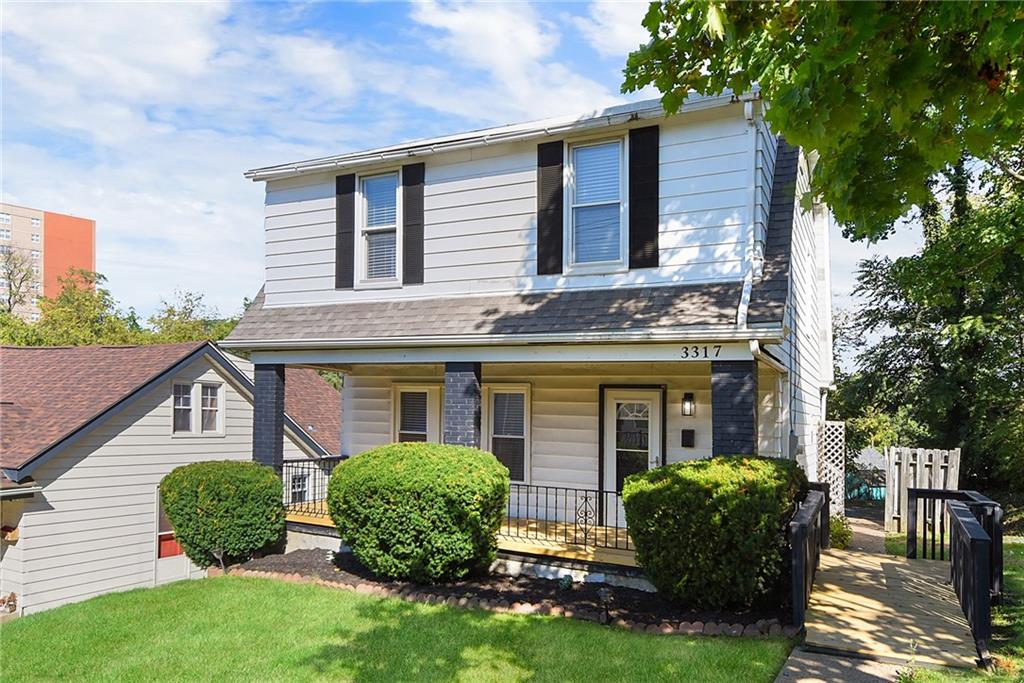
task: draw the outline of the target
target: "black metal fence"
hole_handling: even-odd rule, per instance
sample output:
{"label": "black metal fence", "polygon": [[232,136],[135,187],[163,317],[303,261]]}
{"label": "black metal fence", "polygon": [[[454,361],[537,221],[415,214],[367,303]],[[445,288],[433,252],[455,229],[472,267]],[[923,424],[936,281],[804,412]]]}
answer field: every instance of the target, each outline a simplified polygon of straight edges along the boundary
{"label": "black metal fence", "polygon": [[791,598],[792,604],[793,624],[798,627],[803,627],[816,572],[820,562],[821,551],[829,546],[829,513],[826,490],[810,490],[804,501],[800,503],[790,523],[788,536],[790,556]]}
{"label": "black metal fence", "polygon": [[337,464],[343,460],[343,455],[312,459],[308,458],[283,460],[281,474],[283,486],[283,502],[288,512],[294,512],[313,517],[327,517],[326,497],[329,478]]}
{"label": "black metal fence", "polygon": [[634,547],[626,529],[626,522],[620,493],[613,491],[511,483],[506,518],[500,530],[503,535],[525,540],[554,542],[585,547],[597,547],[630,550]]}
{"label": "black metal fence", "polygon": [[980,654],[985,658],[987,651],[987,642],[991,637],[990,553],[992,542],[970,508],[962,501],[946,500],[945,507],[950,519],[950,547],[951,581],[961,607],[970,626]]}

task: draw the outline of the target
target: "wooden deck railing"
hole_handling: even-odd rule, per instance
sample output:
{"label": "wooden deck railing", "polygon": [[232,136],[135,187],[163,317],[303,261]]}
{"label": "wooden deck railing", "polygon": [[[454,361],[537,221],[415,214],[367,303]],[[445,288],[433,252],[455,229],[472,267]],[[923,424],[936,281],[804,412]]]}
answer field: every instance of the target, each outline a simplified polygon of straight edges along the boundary
{"label": "wooden deck railing", "polygon": [[991,636],[990,552],[992,543],[990,538],[969,507],[962,501],[946,500],[945,507],[950,519],[950,575],[952,584],[962,610],[969,624],[979,652],[983,660],[987,658],[987,643]]}
{"label": "wooden deck railing", "polygon": [[998,503],[976,491],[911,488],[907,492],[907,539],[906,556],[911,559],[921,558],[945,560],[947,552],[951,552],[951,522],[947,502],[954,501],[963,503],[975,518],[989,539],[989,588],[992,601],[997,602],[1001,599],[1003,578],[1003,510]]}
{"label": "wooden deck railing", "polygon": [[829,529],[827,497],[826,491],[820,489],[809,491],[804,501],[800,503],[789,525],[788,537],[790,557],[791,594],[793,625],[803,627],[816,572],[820,562],[821,551],[829,546]]}

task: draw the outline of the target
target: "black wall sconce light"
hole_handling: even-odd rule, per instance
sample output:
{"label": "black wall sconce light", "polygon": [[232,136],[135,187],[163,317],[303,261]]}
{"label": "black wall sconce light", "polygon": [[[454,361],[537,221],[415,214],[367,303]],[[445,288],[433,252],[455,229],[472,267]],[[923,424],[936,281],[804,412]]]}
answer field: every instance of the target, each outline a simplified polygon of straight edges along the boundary
{"label": "black wall sconce light", "polygon": [[693,393],[688,392],[683,394],[682,405],[682,416],[695,416],[695,398]]}

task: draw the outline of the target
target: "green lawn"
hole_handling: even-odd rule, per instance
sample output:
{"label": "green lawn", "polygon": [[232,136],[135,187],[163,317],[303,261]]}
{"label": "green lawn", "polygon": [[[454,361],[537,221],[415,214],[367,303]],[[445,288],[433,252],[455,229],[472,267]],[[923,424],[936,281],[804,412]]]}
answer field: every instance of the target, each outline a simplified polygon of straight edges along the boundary
{"label": "green lawn", "polygon": [[227,680],[484,681],[578,681],[585,683],[608,680],[772,681],[792,646],[784,639],[712,638],[638,634],[563,618],[514,616],[377,598],[318,586],[228,576],[110,595],[18,619],[0,627],[0,669],[5,683],[27,680]]}

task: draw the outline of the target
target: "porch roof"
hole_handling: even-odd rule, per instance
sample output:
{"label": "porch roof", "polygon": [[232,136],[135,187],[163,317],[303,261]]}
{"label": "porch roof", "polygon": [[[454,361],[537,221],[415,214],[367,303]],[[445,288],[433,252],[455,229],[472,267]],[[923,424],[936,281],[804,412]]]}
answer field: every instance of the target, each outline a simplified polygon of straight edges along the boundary
{"label": "porch roof", "polygon": [[564,291],[390,301],[354,302],[312,306],[266,307],[262,289],[224,344],[231,347],[265,346],[270,342],[321,340],[346,341],[419,338],[503,336],[550,334],[579,334],[718,326],[734,329],[742,291],[742,282],[729,283]]}

